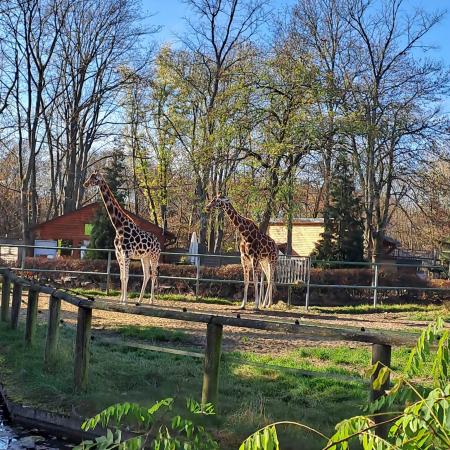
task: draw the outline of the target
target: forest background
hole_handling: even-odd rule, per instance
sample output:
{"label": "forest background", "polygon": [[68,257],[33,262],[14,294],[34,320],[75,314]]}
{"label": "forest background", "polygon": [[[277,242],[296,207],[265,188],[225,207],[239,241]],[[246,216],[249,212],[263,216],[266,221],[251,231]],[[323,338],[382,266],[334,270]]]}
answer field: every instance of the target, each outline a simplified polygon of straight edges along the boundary
{"label": "forest background", "polygon": [[119,152],[126,166],[120,192],[127,208],[176,234],[180,245],[187,245],[193,230],[198,233],[201,251],[217,252],[237,249],[237,236],[219,210],[208,216],[204,209],[208,195],[227,194],[239,212],[254,219],[265,232],[271,219],[282,218],[289,224],[294,217],[324,217],[327,224],[330,209],[332,180],[337,180],[336,161],[350,169],[353,196],[359,201],[366,258],[376,258],[385,234],[397,239],[407,248],[430,250],[450,235],[449,174],[449,69],[436,55],[426,37],[446,21],[446,11],[417,9],[403,0],[302,0],[290,5],[273,5],[260,0],[188,0],[172,13],[187,17],[176,37],[161,40],[157,17],[145,12],[144,5],[135,0],[10,0],[0,4],[0,236],[19,237],[30,243],[32,225],[75,210],[96,198],[94,191],[85,191],[82,184],[92,169],[105,169]]}

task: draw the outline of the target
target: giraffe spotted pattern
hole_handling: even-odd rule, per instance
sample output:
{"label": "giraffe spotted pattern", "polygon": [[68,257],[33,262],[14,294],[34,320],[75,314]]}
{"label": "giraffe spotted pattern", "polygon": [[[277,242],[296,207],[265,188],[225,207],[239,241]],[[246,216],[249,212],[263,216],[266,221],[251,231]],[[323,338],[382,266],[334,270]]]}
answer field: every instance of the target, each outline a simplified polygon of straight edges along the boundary
{"label": "giraffe spotted pattern", "polygon": [[151,277],[151,295],[150,302],[153,303],[154,299],[154,290],[156,282],[159,261],[161,250],[161,245],[157,237],[151,233],[141,229],[125,211],[118,202],[101,174],[97,171],[94,171],[85,183],[84,187],[93,186],[98,186],[110,219],[116,231],[116,235],[114,241],[115,251],[120,270],[121,288],[121,293],[120,302],[127,302],[127,290],[129,275],[129,267],[131,259],[141,260],[143,271],[143,282],[139,299],[139,303],[142,301],[147,283]]}
{"label": "giraffe spotted pattern", "polygon": [[255,293],[255,307],[258,308],[260,301],[263,297],[264,282],[263,281],[263,274],[265,274],[267,279],[267,290],[262,305],[264,307],[271,307],[272,302],[275,269],[278,258],[278,248],[275,242],[272,238],[261,232],[253,221],[237,213],[229,199],[218,194],[205,208],[209,212],[213,208],[222,208],[241,235],[240,249],[244,278],[244,294],[241,308],[244,309],[246,305],[248,288],[250,280],[250,273],[252,273]]}

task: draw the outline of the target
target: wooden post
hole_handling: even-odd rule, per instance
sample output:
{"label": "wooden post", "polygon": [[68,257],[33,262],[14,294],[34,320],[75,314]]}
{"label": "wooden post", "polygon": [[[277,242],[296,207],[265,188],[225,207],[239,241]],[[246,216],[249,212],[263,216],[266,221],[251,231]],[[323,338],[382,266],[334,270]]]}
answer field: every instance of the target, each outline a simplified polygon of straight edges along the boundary
{"label": "wooden post", "polygon": [[209,323],[207,326],[207,338],[205,354],[204,367],[202,394],[202,404],[211,403],[217,408],[218,386],[219,369],[221,353],[221,346],[223,330],[223,326],[221,325]]}
{"label": "wooden post", "polygon": [[74,378],[75,388],[79,391],[85,391],[87,387],[89,364],[90,341],[91,333],[92,310],[89,308],[78,307],[77,329],[75,349]]}
{"label": "wooden post", "polygon": [[30,289],[28,295],[28,300],[26,321],[25,336],[25,343],[31,346],[33,344],[36,328],[37,317],[38,305],[39,291]]}
{"label": "wooden post", "polygon": [[[389,375],[384,383],[377,391],[373,387],[373,382],[377,377],[380,370],[383,366],[391,367],[391,346],[380,344],[372,344],[372,366],[378,362],[380,363],[371,378],[370,393],[370,401],[374,401],[383,396],[389,387],[390,381]],[[376,428],[376,434],[382,437],[386,437],[389,429],[389,423]],[[378,415],[374,417],[375,423],[380,423],[388,419],[390,416]]]}
{"label": "wooden post", "polygon": [[7,274],[3,274],[2,284],[2,288],[1,311],[1,321],[5,322],[8,321],[9,310],[10,294],[11,288],[10,279],[8,275]]}
{"label": "wooden post", "polygon": [[17,329],[18,325],[20,309],[21,305],[22,293],[22,287],[19,283],[15,282],[13,285],[12,306],[11,307],[11,328],[13,329]]}
{"label": "wooden post", "polygon": [[49,314],[45,347],[44,362],[46,370],[50,370],[55,360],[58,345],[59,329],[60,316],[61,300],[53,296],[50,296],[49,305]]}

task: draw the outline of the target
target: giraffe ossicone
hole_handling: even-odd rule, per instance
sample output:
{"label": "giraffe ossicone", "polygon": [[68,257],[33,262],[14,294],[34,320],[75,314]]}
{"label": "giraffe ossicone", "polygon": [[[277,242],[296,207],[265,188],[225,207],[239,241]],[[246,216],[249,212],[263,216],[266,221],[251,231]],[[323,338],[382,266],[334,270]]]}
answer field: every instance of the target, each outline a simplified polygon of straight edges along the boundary
{"label": "giraffe ossicone", "polygon": [[116,235],[114,240],[115,252],[120,269],[121,291],[120,301],[124,304],[127,300],[127,289],[128,285],[130,260],[134,259],[141,260],[143,272],[143,282],[138,303],[142,301],[146,287],[151,277],[151,295],[150,302],[153,303],[154,299],[154,290],[157,278],[157,273],[161,249],[161,245],[157,237],[151,233],[141,229],[125,211],[118,202],[101,173],[94,171],[84,184],[85,187],[92,186],[98,186],[102,198],[111,221],[116,231]]}
{"label": "giraffe ossicone", "polygon": [[237,212],[227,197],[218,194],[206,207],[206,211],[210,212],[212,208],[221,208],[229,218],[241,236],[240,248],[241,260],[244,276],[244,291],[241,309],[245,308],[247,301],[247,296],[250,279],[250,272],[252,272],[255,294],[255,308],[259,308],[259,305],[264,287],[263,274],[265,274],[267,279],[267,289],[262,304],[263,307],[271,307],[273,299],[274,277],[278,255],[278,248],[274,240],[266,234],[261,232],[253,221],[237,213]]}

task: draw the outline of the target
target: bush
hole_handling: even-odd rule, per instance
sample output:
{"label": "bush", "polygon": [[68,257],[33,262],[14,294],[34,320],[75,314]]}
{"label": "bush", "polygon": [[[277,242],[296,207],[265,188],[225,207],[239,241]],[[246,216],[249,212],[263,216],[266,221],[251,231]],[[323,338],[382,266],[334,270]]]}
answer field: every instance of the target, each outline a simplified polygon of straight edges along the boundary
{"label": "bush", "polygon": [[[45,270],[37,274],[28,271],[27,276],[36,276],[44,281],[62,283],[68,287],[98,287],[104,289],[106,285],[106,275],[86,274],[73,274],[69,272],[80,271],[106,273],[108,263],[104,260],[83,260],[68,258],[47,259],[43,258],[26,258],[26,267]],[[159,268],[160,285],[165,293],[191,294],[195,293],[195,280],[188,280],[183,278],[195,279],[197,268],[192,265],[162,263]],[[370,268],[348,268],[330,269],[312,268],[311,273],[311,284],[346,285],[371,285],[373,274]],[[374,292],[369,289],[334,288],[311,288],[310,293],[310,305],[352,305],[369,302]],[[450,281],[419,278],[416,272],[408,269],[401,269],[397,271],[380,271],[379,278],[379,286],[450,287]],[[379,302],[432,302],[442,299],[442,294],[438,295],[430,291],[425,292],[400,289],[378,292]],[[221,297],[237,299],[243,298],[243,283],[220,283],[213,281],[200,282],[200,296]],[[201,266],[201,279],[216,280],[243,281],[242,268],[238,263],[216,267]],[[142,270],[140,261],[131,261],[130,270],[129,290],[140,290]],[[306,290],[304,285],[293,286],[292,304],[304,304]],[[287,288],[279,286],[275,293],[275,299],[287,299]],[[119,276],[111,276],[112,288],[120,288]],[[119,271],[117,262],[112,260],[110,273],[118,275]],[[249,291],[249,300],[253,295],[253,288],[251,283]],[[48,272],[44,269],[61,271],[66,273]],[[163,277],[175,277],[183,279],[167,279]]]}

